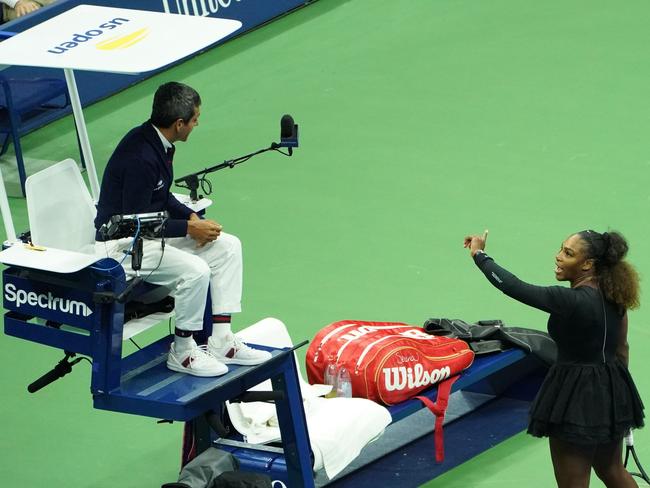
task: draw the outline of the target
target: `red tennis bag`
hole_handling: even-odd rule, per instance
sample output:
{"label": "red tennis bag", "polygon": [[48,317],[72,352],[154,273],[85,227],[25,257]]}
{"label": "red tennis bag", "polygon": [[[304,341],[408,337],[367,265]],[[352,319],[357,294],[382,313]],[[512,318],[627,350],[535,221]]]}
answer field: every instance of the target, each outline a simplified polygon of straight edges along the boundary
{"label": "red tennis bag", "polygon": [[[338,369],[344,366],[350,374],[353,396],[367,398],[386,405],[393,405],[414,397],[420,399],[436,416],[436,459],[442,461],[442,425],[452,383],[457,379],[457,375],[472,364],[474,355],[465,341],[454,338],[429,335],[422,328],[395,322],[375,322],[346,320],[334,323],[321,329],[310,344],[306,356],[306,368],[310,383],[323,383],[325,369],[330,362],[335,362]],[[425,397],[417,397],[417,394],[435,384],[439,384],[436,403]]]}

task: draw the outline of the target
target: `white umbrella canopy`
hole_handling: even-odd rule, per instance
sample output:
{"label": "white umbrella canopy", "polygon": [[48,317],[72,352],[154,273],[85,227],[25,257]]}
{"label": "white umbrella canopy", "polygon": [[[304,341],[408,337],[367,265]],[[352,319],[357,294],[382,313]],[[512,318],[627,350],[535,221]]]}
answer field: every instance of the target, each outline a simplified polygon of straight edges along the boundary
{"label": "white umbrella canopy", "polygon": [[[74,70],[129,74],[136,74],[156,70],[200,51],[240,29],[242,25],[239,21],[206,17],[179,15],[130,9],[85,5],[80,5],[39,24],[0,43],[0,65],[9,65],[60,68],[64,71],[82,151],[88,172],[92,197],[97,202],[99,195],[99,183],[74,75]],[[3,180],[0,172],[0,206],[8,241],[15,241],[16,237]],[[170,42],[170,33],[184,42]]]}

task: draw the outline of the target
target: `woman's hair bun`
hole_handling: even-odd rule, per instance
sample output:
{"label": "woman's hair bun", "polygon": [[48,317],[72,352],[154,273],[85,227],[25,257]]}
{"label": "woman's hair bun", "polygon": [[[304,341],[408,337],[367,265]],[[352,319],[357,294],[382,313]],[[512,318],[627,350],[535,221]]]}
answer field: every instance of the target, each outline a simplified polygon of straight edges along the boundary
{"label": "woman's hair bun", "polygon": [[601,259],[608,265],[614,265],[624,259],[628,251],[628,244],[624,237],[619,233],[615,231],[610,232],[604,232],[601,236],[603,240],[603,251]]}

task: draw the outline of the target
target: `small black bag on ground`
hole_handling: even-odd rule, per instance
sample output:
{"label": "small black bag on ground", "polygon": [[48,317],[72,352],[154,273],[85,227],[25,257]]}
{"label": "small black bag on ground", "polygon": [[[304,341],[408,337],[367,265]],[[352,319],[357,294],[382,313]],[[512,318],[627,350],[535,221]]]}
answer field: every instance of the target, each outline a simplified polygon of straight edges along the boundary
{"label": "small black bag on ground", "polygon": [[234,471],[222,473],[215,481],[213,488],[272,488],[272,479],[263,474]]}
{"label": "small black bag on ground", "polygon": [[161,488],[214,488],[216,479],[223,473],[237,470],[239,466],[237,459],[231,454],[225,451],[210,447],[183,467],[179,475],[178,482],[165,484]]}

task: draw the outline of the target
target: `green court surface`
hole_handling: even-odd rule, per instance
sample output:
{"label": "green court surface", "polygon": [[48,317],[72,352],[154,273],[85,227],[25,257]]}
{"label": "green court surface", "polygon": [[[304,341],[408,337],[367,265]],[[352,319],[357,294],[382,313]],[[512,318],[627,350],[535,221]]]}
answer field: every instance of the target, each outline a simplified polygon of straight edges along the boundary
{"label": "green court surface", "polygon": [[[269,152],[235,168],[212,174],[214,204],[207,214],[243,240],[245,256],[244,312],[235,319],[236,330],[270,315],[285,322],[295,341],[313,337],[318,329],[338,319],[404,321],[419,325],[428,317],[474,319],[499,318],[511,325],[545,329],[546,315],[505,298],[482,277],[462,247],[463,236],[489,229],[488,253],[525,281],[552,285],[555,253],[565,236],[585,228],[620,230],[631,242],[630,258],[644,278],[650,271],[648,211],[650,204],[650,154],[647,143],[650,126],[650,65],[648,59],[650,4],[644,1],[564,0],[452,0],[322,0],[88,108],[85,115],[99,173],[124,132],[148,118],[153,92],[161,82],[176,80],[191,84],[203,98],[201,121],[186,144],[177,144],[174,172],[179,176],[261,148],[278,138],[280,115],[289,112],[300,126],[301,145],[290,159]],[[2,335],[0,485],[9,487],[122,488],[156,487],[176,479],[180,458],[181,424],[159,425],[152,419],[93,410],[89,390],[90,367],[82,361],[69,376],[32,395],[25,387],[61,359],[59,351]],[[426,485],[433,487],[547,487],[555,484],[546,441],[519,434]],[[24,151],[30,158],[58,160],[78,156],[71,118],[62,119],[24,138]],[[641,309],[630,314],[631,370],[643,397],[650,398],[648,350],[650,346],[650,309],[643,299]],[[650,435],[643,429],[636,434],[638,456],[650,464]],[[10,199],[18,230],[27,229],[25,201]],[[161,326],[142,341],[158,337],[167,327]],[[593,476],[592,486],[604,486]]]}

